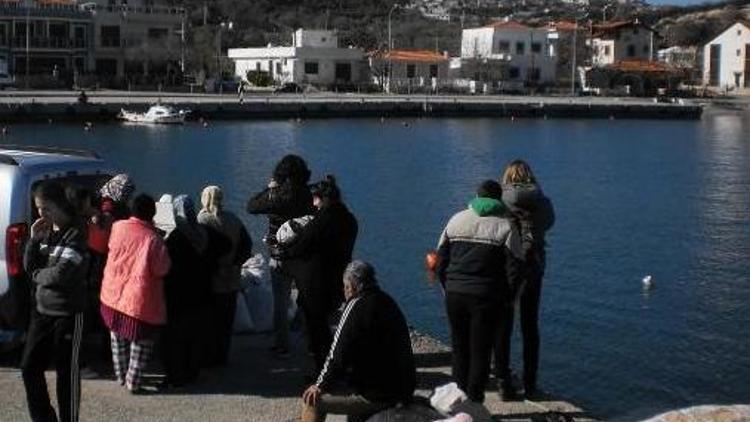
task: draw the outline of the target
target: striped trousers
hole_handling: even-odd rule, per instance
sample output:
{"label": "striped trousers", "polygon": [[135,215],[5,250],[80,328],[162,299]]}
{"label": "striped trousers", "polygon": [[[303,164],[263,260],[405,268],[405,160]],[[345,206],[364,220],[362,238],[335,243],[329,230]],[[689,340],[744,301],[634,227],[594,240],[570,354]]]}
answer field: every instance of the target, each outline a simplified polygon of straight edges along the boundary
{"label": "striped trousers", "polygon": [[139,390],[143,370],[144,370],[152,353],[154,344],[153,340],[142,340],[130,341],[118,336],[115,332],[110,332],[114,371],[117,379],[120,384],[126,386],[129,391]]}
{"label": "striped trousers", "polygon": [[[83,326],[83,314],[79,313],[71,316],[53,316],[43,315],[34,310],[31,317],[31,321],[21,363],[21,369],[31,421],[44,421],[77,422],[79,418],[80,390],[79,356]],[[53,358],[57,376],[56,385],[59,419],[51,405],[44,373],[48,365]]]}

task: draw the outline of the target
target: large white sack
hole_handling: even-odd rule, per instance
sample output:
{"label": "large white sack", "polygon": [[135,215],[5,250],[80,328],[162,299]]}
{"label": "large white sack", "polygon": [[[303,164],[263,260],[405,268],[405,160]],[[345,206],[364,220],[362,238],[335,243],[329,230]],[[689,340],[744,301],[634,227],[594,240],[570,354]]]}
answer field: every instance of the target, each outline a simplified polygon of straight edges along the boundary
{"label": "large white sack", "polygon": [[245,301],[255,332],[263,332],[272,330],[273,326],[273,296],[267,260],[259,253],[248,259],[242,267],[242,282],[243,290],[241,294]]}

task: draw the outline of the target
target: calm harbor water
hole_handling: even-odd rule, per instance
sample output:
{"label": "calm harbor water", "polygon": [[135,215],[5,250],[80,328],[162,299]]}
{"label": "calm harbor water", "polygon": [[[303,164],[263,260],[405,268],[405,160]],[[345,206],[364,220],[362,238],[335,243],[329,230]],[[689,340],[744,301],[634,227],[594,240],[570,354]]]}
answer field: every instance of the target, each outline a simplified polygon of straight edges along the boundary
{"label": "calm harbor water", "polygon": [[[422,264],[424,253],[434,246],[447,219],[466,204],[479,180],[497,177],[505,164],[518,156],[529,160],[556,208],[558,222],[549,235],[549,265],[543,293],[541,386],[607,419],[632,420],[672,408],[696,404],[750,402],[750,188],[750,118],[737,114],[709,114],[699,121],[522,120],[513,122],[498,119],[352,120],[214,122],[206,129],[195,123],[179,127],[98,126],[86,133],[80,125],[15,125],[1,142],[94,149],[118,168],[134,174],[140,188],[153,194],[186,192],[196,198],[202,186],[212,182],[226,188],[228,204],[243,218],[259,245],[266,219],[244,214],[244,204],[250,194],[263,188],[275,162],[288,152],[304,155],[318,179],[328,172],[337,175],[346,200],[359,219],[361,230],[355,256],[375,262],[382,284],[398,299],[413,326],[447,339],[448,334],[440,290],[426,282]],[[657,287],[645,294],[640,279],[651,274]]]}

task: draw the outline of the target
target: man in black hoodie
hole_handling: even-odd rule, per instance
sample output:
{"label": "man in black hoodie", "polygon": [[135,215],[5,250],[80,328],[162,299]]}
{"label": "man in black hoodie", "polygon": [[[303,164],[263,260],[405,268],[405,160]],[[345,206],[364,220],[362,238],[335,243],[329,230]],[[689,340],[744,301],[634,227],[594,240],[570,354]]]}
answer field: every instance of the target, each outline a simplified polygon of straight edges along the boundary
{"label": "man in black hoodie", "polygon": [[[304,159],[296,155],[290,154],[282,158],[275,168],[267,188],[250,199],[247,205],[247,211],[251,214],[268,214],[269,228],[264,240],[270,248],[276,248],[276,232],[283,223],[291,219],[307,215],[312,213],[312,196],[307,185],[311,174]],[[271,265],[271,272],[274,302],[274,326],[275,336],[274,345],[272,350],[280,355],[288,355],[289,345],[288,333],[289,327],[287,312],[288,312],[292,278],[284,268],[283,262],[272,260]]]}
{"label": "man in black hoodie", "polygon": [[[347,266],[343,277],[346,306],[338,326],[327,358],[315,384],[311,385],[303,394],[302,420],[306,422],[324,421],[327,413],[348,415],[348,420],[363,421],[379,411],[401,403],[410,403],[416,384],[416,374],[408,327],[404,317],[395,301],[378,287],[373,266],[361,261],[354,261]],[[342,381],[346,383],[346,392],[335,394],[329,392],[333,384]]]}

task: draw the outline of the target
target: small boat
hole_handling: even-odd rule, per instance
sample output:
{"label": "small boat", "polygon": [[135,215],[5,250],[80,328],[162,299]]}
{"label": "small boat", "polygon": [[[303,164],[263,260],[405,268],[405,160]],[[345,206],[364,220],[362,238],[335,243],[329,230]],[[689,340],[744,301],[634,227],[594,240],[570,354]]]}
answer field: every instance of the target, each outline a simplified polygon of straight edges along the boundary
{"label": "small boat", "polygon": [[152,105],[146,113],[131,112],[121,109],[121,111],[118,115],[118,119],[128,122],[135,123],[173,124],[182,124],[190,111],[188,110],[179,110],[167,105]]}

